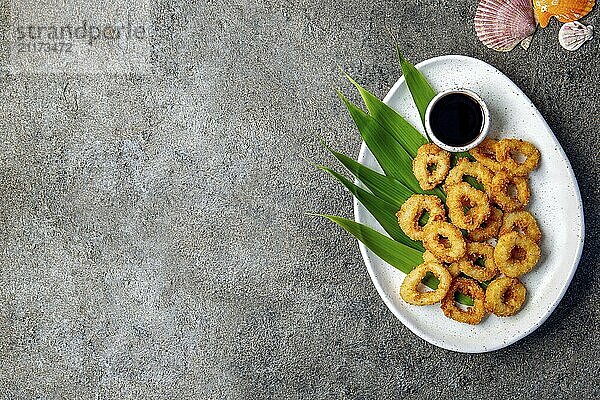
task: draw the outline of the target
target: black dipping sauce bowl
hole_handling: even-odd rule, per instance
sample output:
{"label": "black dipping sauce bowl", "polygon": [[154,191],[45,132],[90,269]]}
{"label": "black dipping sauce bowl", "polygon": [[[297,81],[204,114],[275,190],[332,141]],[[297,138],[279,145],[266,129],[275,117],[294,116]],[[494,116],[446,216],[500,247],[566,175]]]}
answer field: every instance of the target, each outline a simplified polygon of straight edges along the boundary
{"label": "black dipping sauce bowl", "polygon": [[428,136],[436,145],[445,150],[452,152],[461,152],[469,150],[480,144],[488,134],[490,127],[490,118],[489,111],[484,101],[475,93],[466,89],[450,89],[437,94],[428,105],[425,115],[425,127]]}

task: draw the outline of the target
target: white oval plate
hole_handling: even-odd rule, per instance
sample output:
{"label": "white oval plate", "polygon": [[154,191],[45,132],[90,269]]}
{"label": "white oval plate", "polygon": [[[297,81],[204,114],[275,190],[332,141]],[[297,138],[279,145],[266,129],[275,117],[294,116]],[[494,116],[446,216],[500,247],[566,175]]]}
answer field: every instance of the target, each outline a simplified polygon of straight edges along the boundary
{"label": "white oval plate", "polygon": [[[527,97],[509,78],[485,62],[468,57],[452,55],[433,58],[416,65],[436,91],[459,87],[471,89],[482,97],[491,110],[491,138],[516,137],[532,142],[542,153],[540,166],[530,175],[531,199],[528,209],[537,219],[543,234],[541,245],[542,257],[536,268],[521,279],[528,289],[528,297],[524,308],[514,316],[503,319],[490,314],[479,325],[473,326],[460,323],[445,317],[438,304],[430,306],[413,306],[403,302],[399,295],[399,288],[405,275],[376,256],[361,243],[360,249],[372,280],[384,302],[397,318],[416,335],[437,346],[457,352],[478,353],[496,350],[507,346],[530,334],[546,320],[561,300],[575,272],[582,252],[584,235],[583,209],[578,186],[569,161],[553,133],[539,112]],[[384,101],[422,131],[420,118],[403,77],[389,91]],[[366,209],[355,200],[354,208],[356,220],[383,232],[382,228]],[[381,171],[374,157],[363,142],[358,161],[371,168]]]}

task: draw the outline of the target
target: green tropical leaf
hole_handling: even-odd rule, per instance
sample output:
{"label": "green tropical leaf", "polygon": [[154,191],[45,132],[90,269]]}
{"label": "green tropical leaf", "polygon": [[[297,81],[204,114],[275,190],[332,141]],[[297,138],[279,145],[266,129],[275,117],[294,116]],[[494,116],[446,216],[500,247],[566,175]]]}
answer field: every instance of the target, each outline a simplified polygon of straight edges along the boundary
{"label": "green tropical leaf", "polygon": [[345,74],[349,80],[358,90],[369,112],[400,144],[409,154],[413,158],[416,156],[418,148],[424,144],[428,143],[428,140],[414,127],[399,114],[377,97],[357,83],[354,79],[347,74]]}
{"label": "green tropical leaf", "polygon": [[471,161],[475,161],[474,157],[468,152],[460,152],[458,153],[452,153],[455,159],[457,160],[460,158],[468,158],[470,162]]}
{"label": "green tropical leaf", "polygon": [[397,56],[398,56],[404,77],[415,104],[417,107],[424,127],[425,115],[426,109],[430,102],[436,94],[436,93],[422,74],[410,63],[402,56],[399,46],[396,45]]}
{"label": "green tropical leaf", "polygon": [[377,160],[386,175],[390,176],[395,178],[404,184],[414,192],[420,192],[421,190],[417,181],[412,172],[412,159],[403,147],[378,123],[376,119],[352,103],[340,92],[337,92],[346,105],[363,139]]}
{"label": "green tropical leaf", "polygon": [[[402,55],[397,44],[396,47],[397,53],[406,82],[414,102],[418,109],[424,126],[425,113],[430,101],[435,97],[436,93],[423,75],[410,63],[402,56]],[[466,177],[464,180],[477,189],[483,190],[483,186],[475,179],[471,177]],[[454,153],[454,160],[464,156],[473,162],[473,157],[467,152],[462,152],[458,153]]]}
{"label": "green tropical leaf", "polygon": [[415,267],[423,262],[422,256],[422,252],[396,241],[386,236],[367,226],[348,219],[331,215],[319,215],[336,223],[354,236],[382,259],[394,267],[407,274]]}
{"label": "green tropical leaf", "polygon": [[316,166],[320,169],[328,173],[334,177],[346,187],[374,217],[388,234],[395,240],[412,248],[423,252],[424,248],[420,242],[414,241],[407,236],[399,226],[395,215],[399,208],[379,198],[367,191],[359,187],[343,176],[330,168],[323,166]]}
{"label": "green tropical leaf", "polygon": [[366,186],[374,195],[387,202],[396,206],[398,210],[401,206],[414,192],[397,180],[388,176],[379,173],[361,164],[355,160],[341,153],[334,150],[323,142],[325,147],[343,166]]}
{"label": "green tropical leaf", "polygon": [[373,117],[352,103],[340,92],[337,92],[346,105],[363,139],[385,173],[387,175],[398,180],[415,193],[424,193],[436,195],[443,199],[445,198],[444,192],[439,188],[429,191],[423,191],[420,187],[417,180],[412,171],[412,158],[406,151],[380,123]]}
{"label": "green tropical leaf", "polygon": [[[367,226],[344,218],[330,215],[321,215],[339,225],[354,236],[379,257],[404,273],[408,273],[416,266],[422,262],[423,245],[408,239],[398,225],[394,214],[412,193],[424,193],[412,172],[412,161],[421,145],[427,143],[427,139],[401,116],[396,112],[346,74],[351,83],[357,88],[367,108],[368,113],[350,102],[342,93],[338,93],[348,109],[363,139],[386,175],[381,174],[366,167],[349,157],[333,150],[324,143],[328,151],[363,184],[369,190],[365,190],[330,168],[319,166],[319,168],[332,175],[346,187],[377,220],[384,229],[391,237],[386,236]],[[423,123],[427,106],[436,93],[421,73],[411,64],[403,58],[397,45],[397,52],[406,81]],[[433,289],[437,288],[438,280],[431,274],[427,274],[422,283]],[[458,293],[455,300],[466,305],[473,305],[472,298]],[[445,193],[439,188],[425,193],[438,195],[445,202]]]}
{"label": "green tropical leaf", "polygon": [[[394,240],[382,234],[367,226],[348,219],[336,216],[317,214],[328,219],[340,226],[359,240],[381,259],[406,274],[423,262],[421,252]],[[433,275],[428,274],[422,282],[427,286],[435,290],[439,282]],[[455,299],[459,302],[466,305],[474,305],[471,298],[462,294],[458,293]]]}

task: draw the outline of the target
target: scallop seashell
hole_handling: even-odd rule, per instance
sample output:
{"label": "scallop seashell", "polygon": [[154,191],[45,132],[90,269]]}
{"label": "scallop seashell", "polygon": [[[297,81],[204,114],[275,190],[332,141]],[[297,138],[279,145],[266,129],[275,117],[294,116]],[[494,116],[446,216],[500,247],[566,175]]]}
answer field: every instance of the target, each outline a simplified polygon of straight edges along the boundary
{"label": "scallop seashell", "polygon": [[533,0],[534,10],[536,19],[542,28],[546,27],[552,17],[556,17],[561,22],[572,22],[580,19],[589,13],[595,4],[595,0]]}
{"label": "scallop seashell", "polygon": [[526,49],[528,47],[536,28],[536,24],[531,0],[480,0],[475,14],[475,30],[479,39],[484,45],[497,51],[511,51],[517,44],[522,43],[522,47]]}
{"label": "scallop seashell", "polygon": [[593,26],[586,26],[579,22],[575,21],[573,22],[567,23],[562,26],[559,32],[559,42],[561,46],[567,50],[572,51],[576,50],[582,46],[587,41],[591,40],[593,37]]}

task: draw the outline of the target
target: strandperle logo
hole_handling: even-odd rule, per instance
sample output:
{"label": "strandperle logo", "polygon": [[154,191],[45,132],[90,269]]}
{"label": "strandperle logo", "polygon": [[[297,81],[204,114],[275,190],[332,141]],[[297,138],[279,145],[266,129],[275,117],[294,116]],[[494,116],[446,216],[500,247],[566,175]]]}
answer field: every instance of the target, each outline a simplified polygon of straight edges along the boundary
{"label": "strandperle logo", "polygon": [[5,58],[0,60],[0,71],[19,74],[58,73],[139,73],[144,74],[149,72],[151,47],[152,21],[149,2],[145,0],[133,0],[126,3],[100,2],[96,0],[77,0],[66,2],[40,3],[36,0],[13,0],[8,10],[8,25],[4,32],[9,51]]}
{"label": "strandperle logo", "polygon": [[15,36],[16,40],[26,42],[24,41],[45,40],[49,41],[66,40],[85,40],[89,45],[93,45],[97,40],[117,40],[122,38],[143,40],[147,38],[149,29],[142,25],[124,24],[108,24],[101,26],[91,24],[87,21],[83,21],[80,25],[76,26],[67,25],[59,26],[55,25],[43,26],[30,25],[26,26],[15,26]]}

